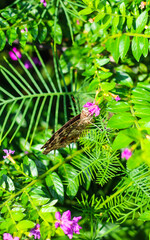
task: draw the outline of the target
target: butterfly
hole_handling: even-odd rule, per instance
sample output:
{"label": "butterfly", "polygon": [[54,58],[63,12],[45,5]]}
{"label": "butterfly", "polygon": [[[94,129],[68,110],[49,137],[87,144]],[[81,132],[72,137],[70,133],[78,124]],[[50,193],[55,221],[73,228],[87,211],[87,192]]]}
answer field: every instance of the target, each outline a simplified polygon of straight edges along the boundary
{"label": "butterfly", "polygon": [[58,130],[54,133],[50,139],[40,148],[42,149],[46,148],[45,149],[43,152],[45,155],[49,153],[50,151],[65,147],[65,146],[70,144],[71,143],[76,141],[79,137],[83,131],[91,122],[93,118],[93,117],[89,111],[87,110],[89,109],[83,109],[80,114],[76,116],[71,119],[66,123]]}

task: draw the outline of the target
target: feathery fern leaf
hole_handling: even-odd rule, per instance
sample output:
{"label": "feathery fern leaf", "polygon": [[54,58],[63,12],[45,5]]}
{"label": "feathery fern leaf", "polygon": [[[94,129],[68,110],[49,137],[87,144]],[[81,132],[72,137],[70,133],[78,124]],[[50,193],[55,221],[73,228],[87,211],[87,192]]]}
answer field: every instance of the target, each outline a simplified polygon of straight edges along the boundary
{"label": "feathery fern leaf", "polygon": [[[26,69],[22,61],[19,58],[18,61],[23,69],[27,76],[27,79],[16,70],[14,66],[5,59],[6,62],[10,68],[10,70],[6,69],[4,66],[0,66],[1,72],[5,78],[7,83],[2,87],[0,87],[1,92],[3,97],[0,101],[1,110],[0,112],[0,116],[3,121],[1,121],[1,127],[0,140],[1,144],[5,138],[9,136],[10,142],[12,141],[21,127],[23,127],[23,122],[25,121],[28,127],[26,130],[26,143],[30,138],[30,145],[32,144],[36,130],[40,123],[40,119],[42,115],[43,110],[47,108],[47,115],[45,120],[48,128],[50,120],[51,109],[53,104],[55,104],[55,131],[57,128],[59,111],[64,112],[64,123],[67,119],[67,108],[69,104],[72,109],[74,115],[77,115],[76,110],[71,95],[75,96],[76,90],[73,90],[73,80],[70,81],[71,87],[71,91],[69,91],[63,74],[58,61],[54,55],[54,68],[56,75],[57,84],[55,84],[50,76],[40,55],[37,49],[35,48],[37,54],[47,77],[46,82],[45,80],[29,55],[25,53],[26,56],[33,66],[37,76],[35,80],[32,75],[28,69]],[[21,113],[21,119],[18,123],[17,119]],[[64,87],[62,87],[61,81],[63,80]],[[63,109],[60,109],[60,102],[63,107]],[[8,84],[10,90],[8,90]]]}
{"label": "feathery fern leaf", "polygon": [[80,184],[84,182],[86,177],[86,179],[90,178],[92,181],[95,177],[97,179],[97,183],[101,185],[102,186],[106,183],[112,178],[115,177],[116,173],[121,170],[119,162],[115,154],[107,144],[107,139],[105,135],[106,134],[104,131],[100,131],[96,129],[91,129],[90,131],[89,129],[87,134],[82,136],[80,140],[80,143],[85,145],[85,153],[77,156],[72,160],[72,164],[77,168],[77,172],[76,177],[74,174],[74,180],[78,182]]}

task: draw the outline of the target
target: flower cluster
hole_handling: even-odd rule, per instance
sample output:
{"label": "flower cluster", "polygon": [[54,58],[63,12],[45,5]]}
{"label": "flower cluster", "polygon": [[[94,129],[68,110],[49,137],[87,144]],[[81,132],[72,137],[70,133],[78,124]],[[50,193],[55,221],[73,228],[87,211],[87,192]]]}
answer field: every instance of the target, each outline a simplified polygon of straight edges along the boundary
{"label": "flower cluster", "polygon": [[126,148],[126,150],[125,148],[121,155],[121,158],[125,158],[127,161],[132,155],[132,153],[130,149]]}
{"label": "flower cluster", "polygon": [[[13,46],[12,51],[9,51],[9,55],[12,60],[17,61],[19,57],[20,59],[22,56],[21,51],[20,53],[20,49],[19,51],[15,46],[14,48]],[[31,62],[28,60],[26,60],[24,64],[25,68],[28,69],[33,67]],[[37,65],[41,66],[41,62],[40,61],[37,57],[33,57],[32,59],[35,64],[36,65]],[[23,28],[21,31],[22,32],[24,32]],[[28,31],[26,27],[25,30],[26,31]]]}
{"label": "flower cluster", "polygon": [[[40,234],[40,224],[36,224],[36,225],[32,230],[31,228],[30,232],[29,236],[31,236],[29,237],[34,236],[34,239],[40,239],[41,235]],[[19,237],[15,237],[13,238],[11,234],[8,233],[4,233],[3,236],[3,240],[19,240]]]}
{"label": "flower cluster", "polygon": [[84,107],[88,108],[88,110],[92,116],[95,112],[95,117],[96,117],[100,114],[100,110],[102,110],[98,107],[99,106],[94,103],[88,102],[82,107]]}
{"label": "flower cluster", "polygon": [[[33,67],[31,62],[28,60],[26,60],[24,64],[25,68],[28,69]],[[35,64],[36,65],[37,65],[41,66],[41,62],[40,61],[37,57],[33,57],[32,59]]]}
{"label": "flower cluster", "polygon": [[41,4],[42,2],[45,8],[47,4],[46,1],[47,0],[40,0]]}
{"label": "flower cluster", "polygon": [[118,94],[115,98],[116,101],[122,100],[121,99]]}
{"label": "flower cluster", "polygon": [[[9,55],[12,60],[17,61],[19,57],[20,59],[22,56],[21,52],[15,47],[14,48],[13,46],[12,51],[9,51]],[[17,57],[18,57],[18,58],[17,59]]]}
{"label": "flower cluster", "polygon": [[29,236],[32,236],[33,235],[35,239],[40,239],[41,235],[40,234],[40,224],[36,224],[36,225],[32,230],[31,228]]}
{"label": "flower cluster", "polygon": [[71,212],[72,211],[68,210],[66,211],[62,214],[62,218],[60,212],[56,212],[55,214],[55,218],[58,220],[55,222],[55,228],[56,228],[60,227],[69,238],[70,239],[72,239],[73,235],[73,233],[80,234],[79,230],[83,227],[78,226],[78,221],[82,218],[81,216],[77,217],[74,217],[71,221]]}
{"label": "flower cluster", "polygon": [[7,233],[4,233],[3,236],[3,240],[19,240],[19,237],[15,237],[13,238],[11,234]]}
{"label": "flower cluster", "polygon": [[13,151],[9,149],[10,150],[4,149],[3,150],[5,154],[6,152],[6,156],[3,156],[4,160],[5,159],[11,154],[14,154],[15,150]]}
{"label": "flower cluster", "polygon": [[25,26],[25,30],[23,29],[21,29],[21,33],[26,32],[24,31],[28,32],[28,30]]}

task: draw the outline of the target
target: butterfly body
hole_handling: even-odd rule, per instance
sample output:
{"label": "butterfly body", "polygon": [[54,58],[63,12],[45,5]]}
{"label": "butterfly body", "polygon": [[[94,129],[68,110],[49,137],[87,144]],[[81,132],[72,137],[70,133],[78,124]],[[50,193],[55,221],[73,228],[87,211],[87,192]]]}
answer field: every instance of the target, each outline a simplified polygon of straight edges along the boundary
{"label": "butterfly body", "polygon": [[65,147],[65,146],[70,144],[70,143],[74,142],[78,139],[82,132],[91,122],[91,121],[93,118],[87,109],[83,109],[81,113],[71,119],[66,123],[57,131],[53,134],[51,138],[42,146],[42,150],[44,147],[45,149],[43,152],[43,154],[48,154],[50,151]]}

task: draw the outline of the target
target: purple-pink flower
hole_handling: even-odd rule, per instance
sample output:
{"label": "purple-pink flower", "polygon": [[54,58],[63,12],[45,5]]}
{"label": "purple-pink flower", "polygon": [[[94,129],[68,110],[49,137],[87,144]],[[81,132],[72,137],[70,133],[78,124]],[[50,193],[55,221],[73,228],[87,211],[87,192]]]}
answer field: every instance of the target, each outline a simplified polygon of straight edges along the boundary
{"label": "purple-pink flower", "polygon": [[[12,51],[9,51],[9,55],[12,60],[17,61],[18,60],[17,57],[20,58],[22,57],[21,52],[15,47],[14,48],[13,46]],[[16,55],[15,56],[15,54],[16,54]]]}
{"label": "purple-pink flower", "polygon": [[80,25],[80,23],[78,19],[76,21],[77,25]]}
{"label": "purple-pink flower", "polygon": [[88,102],[82,107],[84,107],[88,108],[88,110],[91,114],[92,116],[95,112],[95,117],[96,117],[100,114],[100,110],[102,110],[98,107],[99,106],[94,103]]}
{"label": "purple-pink flower", "polygon": [[40,234],[40,224],[36,224],[36,226],[30,230],[30,232],[29,236],[32,236],[33,235],[35,239],[40,239],[41,235]]}
{"label": "purple-pink flower", "polygon": [[[28,60],[26,60],[24,64],[25,68],[28,69],[32,68],[33,67],[31,62]],[[41,66],[41,62],[40,61],[37,57],[33,57],[32,59],[35,64],[36,65],[37,65]]]}
{"label": "purple-pink flower", "polygon": [[4,160],[5,159],[11,154],[14,154],[15,150],[13,151],[9,149],[10,150],[4,149],[3,150],[5,154],[6,152],[6,156],[3,156]]}
{"label": "purple-pink flower", "polygon": [[15,237],[13,238],[11,234],[7,233],[4,233],[3,236],[3,240],[19,240],[19,237]]}
{"label": "purple-pink flower", "polygon": [[118,94],[115,98],[116,101],[122,100],[121,99]]}
{"label": "purple-pink flower", "polygon": [[125,148],[121,155],[121,158],[125,158],[127,161],[132,155],[132,151],[130,149],[126,148],[126,150]]}
{"label": "purple-pink flower", "polygon": [[26,32],[24,31],[28,32],[28,30],[25,26],[25,30],[23,29],[21,29],[21,33]]}
{"label": "purple-pink flower", "polygon": [[40,0],[41,4],[42,2],[45,8],[47,4],[46,1],[47,0]]}
{"label": "purple-pink flower", "polygon": [[56,212],[55,214],[55,218],[58,220],[55,222],[55,228],[56,228],[60,227],[69,238],[70,239],[72,239],[73,235],[73,233],[80,234],[79,230],[83,227],[78,226],[78,221],[82,218],[81,216],[77,217],[74,217],[71,221],[71,212],[72,211],[68,210],[66,211],[62,214],[62,218],[60,212]]}

